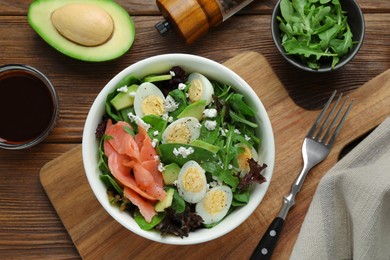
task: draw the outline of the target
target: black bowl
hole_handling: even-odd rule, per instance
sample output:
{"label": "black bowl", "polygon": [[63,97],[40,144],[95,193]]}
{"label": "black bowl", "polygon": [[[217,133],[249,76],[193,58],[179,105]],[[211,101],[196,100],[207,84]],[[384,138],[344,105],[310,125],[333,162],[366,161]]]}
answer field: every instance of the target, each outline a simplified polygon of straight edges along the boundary
{"label": "black bowl", "polygon": [[357,42],[351,49],[347,55],[343,56],[333,69],[332,66],[331,61],[322,63],[320,69],[313,69],[303,62],[295,55],[290,55],[286,54],[284,49],[281,43],[281,32],[279,28],[279,22],[277,19],[278,16],[281,16],[280,5],[281,0],[279,0],[276,5],[274,9],[272,14],[271,25],[271,30],[273,39],[277,48],[282,55],[288,62],[297,67],[306,71],[315,72],[327,72],[335,70],[343,66],[353,59],[358,52],[363,42],[365,31],[365,26],[364,17],[362,12],[356,0],[339,0],[342,7],[342,10],[347,12],[347,17],[350,28],[353,35],[353,41]]}

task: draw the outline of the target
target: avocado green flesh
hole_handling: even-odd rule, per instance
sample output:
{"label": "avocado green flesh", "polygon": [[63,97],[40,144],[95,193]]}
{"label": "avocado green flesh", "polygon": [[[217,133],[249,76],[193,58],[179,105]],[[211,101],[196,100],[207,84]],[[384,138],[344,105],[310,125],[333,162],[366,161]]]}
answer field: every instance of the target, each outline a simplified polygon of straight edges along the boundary
{"label": "avocado green flesh", "polygon": [[180,171],[180,167],[175,163],[170,163],[172,164],[165,165],[164,168],[165,168],[162,174],[164,182],[167,185],[172,185],[177,179]]}
{"label": "avocado green flesh", "polygon": [[134,101],[134,97],[130,96],[130,93],[134,92],[138,89],[138,85],[136,84],[134,84],[130,86],[126,92],[120,92],[110,101],[111,103],[117,111],[128,107],[133,106]]}
{"label": "avocado green flesh", "polygon": [[[85,61],[98,62],[116,59],[126,53],[133,44],[135,36],[135,29],[133,21],[126,11],[119,5],[115,2],[110,0],[35,0],[30,6],[28,12],[28,21],[31,27],[51,46],[64,54],[73,58]],[[71,3],[80,3],[93,4],[105,10],[112,17],[114,24],[114,31],[110,39],[106,42],[98,46],[91,47],[83,46],[68,40],[61,35],[54,26],[51,21],[51,16],[52,12],[61,7]]]}
{"label": "avocado green flesh", "polygon": [[168,191],[166,193],[166,197],[162,200],[157,202],[155,206],[155,210],[158,212],[163,212],[165,208],[167,208],[171,206],[172,204],[174,192],[174,189],[168,189]]}
{"label": "avocado green flesh", "polygon": [[205,109],[206,105],[206,101],[204,100],[199,100],[189,105],[177,116],[178,118],[189,117],[194,117],[201,121],[202,117],[202,114]]}

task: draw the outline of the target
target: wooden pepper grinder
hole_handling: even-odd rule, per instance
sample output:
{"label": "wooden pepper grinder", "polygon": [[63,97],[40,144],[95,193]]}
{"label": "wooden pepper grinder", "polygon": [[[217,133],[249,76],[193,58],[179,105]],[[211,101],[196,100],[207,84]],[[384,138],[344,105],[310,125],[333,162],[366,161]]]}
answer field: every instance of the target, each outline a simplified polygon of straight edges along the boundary
{"label": "wooden pepper grinder", "polygon": [[162,15],[166,20],[156,24],[156,28],[161,35],[165,35],[172,28],[182,37],[187,44],[190,44],[205,34],[210,28],[218,25],[227,19],[254,0],[156,0],[156,3]]}

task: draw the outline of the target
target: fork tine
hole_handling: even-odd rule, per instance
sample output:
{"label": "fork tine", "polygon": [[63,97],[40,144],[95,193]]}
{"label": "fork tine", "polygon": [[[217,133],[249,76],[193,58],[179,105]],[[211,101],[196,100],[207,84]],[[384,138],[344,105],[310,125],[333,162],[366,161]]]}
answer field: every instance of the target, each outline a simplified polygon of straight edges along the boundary
{"label": "fork tine", "polygon": [[[341,112],[345,105],[349,97],[347,96],[346,98],[339,109],[336,115],[332,121],[330,126],[328,128],[325,134],[322,139],[325,144],[327,139],[330,133],[333,128],[333,127],[335,123],[339,117]],[[334,106],[334,109],[337,106],[342,97],[342,93],[341,93],[338,100]],[[334,111],[330,112],[333,113],[333,112]]]}
{"label": "fork tine", "polygon": [[312,127],[309,131],[307,135],[308,137],[313,138],[314,133],[316,130],[318,125],[322,119],[326,111],[331,103],[333,99],[336,94],[337,90],[335,90],[327,102],[319,115],[314,123]]}
{"label": "fork tine", "polygon": [[[328,124],[328,122],[333,114],[341,99],[343,94],[341,93],[338,98],[334,105],[333,106],[331,110],[328,114],[326,118],[322,124],[319,130],[314,138],[316,139],[320,139],[323,131]],[[325,135],[326,137],[328,133],[330,128],[332,127],[334,123],[336,118],[337,118],[339,113],[336,116],[336,117],[332,122],[328,129],[328,130]],[[321,139],[323,140],[327,140],[326,139],[325,137]]]}
{"label": "fork tine", "polygon": [[[339,133],[344,122],[354,102],[354,100],[352,100],[343,115],[343,116],[340,121],[332,136],[327,145],[330,147],[332,147],[334,143],[336,138]],[[340,110],[341,112],[341,107]]]}

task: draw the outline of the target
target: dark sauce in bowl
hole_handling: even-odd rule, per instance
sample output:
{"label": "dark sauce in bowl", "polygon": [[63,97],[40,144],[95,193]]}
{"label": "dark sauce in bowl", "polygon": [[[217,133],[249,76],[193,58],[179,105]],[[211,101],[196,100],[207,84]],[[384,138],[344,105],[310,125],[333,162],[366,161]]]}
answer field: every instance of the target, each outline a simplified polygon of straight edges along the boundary
{"label": "dark sauce in bowl", "polygon": [[0,118],[1,122],[0,131],[0,147],[12,149],[20,149],[32,146],[43,140],[51,130],[55,122],[57,116],[58,106],[57,96],[53,87],[44,75],[33,68],[22,65],[9,65],[0,67]]}

